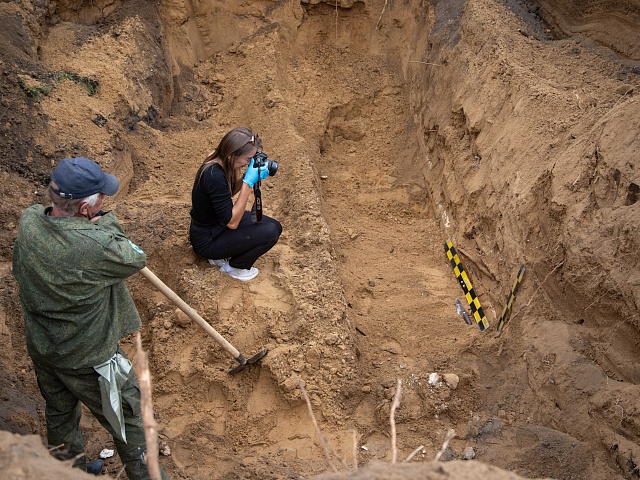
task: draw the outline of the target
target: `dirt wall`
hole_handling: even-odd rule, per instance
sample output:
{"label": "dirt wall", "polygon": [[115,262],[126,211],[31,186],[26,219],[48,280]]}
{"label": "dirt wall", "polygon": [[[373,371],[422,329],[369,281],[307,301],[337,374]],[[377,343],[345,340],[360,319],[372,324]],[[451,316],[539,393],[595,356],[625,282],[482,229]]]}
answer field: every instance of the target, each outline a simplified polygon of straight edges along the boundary
{"label": "dirt wall", "polygon": [[[526,304],[503,337],[494,344],[498,351],[474,347],[469,354],[479,357],[489,384],[504,385],[486,395],[488,404],[526,403],[531,418],[564,431],[582,441],[594,438],[593,420],[609,418],[595,430],[600,441],[614,450],[625,475],[632,475],[628,465],[636,465],[637,448],[625,441],[621,448],[613,438],[630,434],[622,417],[611,424],[612,409],[637,388],[638,364],[631,360],[638,348],[638,305],[640,300],[636,276],[638,243],[637,165],[633,152],[637,150],[636,60],[633,51],[622,46],[611,51],[601,47],[618,43],[618,22],[624,12],[630,31],[625,41],[637,35],[633,4],[593,2],[576,8],[543,2],[543,8],[488,11],[486,3],[468,2],[462,15],[449,18],[451,22],[459,22],[462,42],[451,48],[455,36],[447,35],[424,58],[430,64],[412,75],[413,83],[427,88],[416,88],[414,110],[418,117],[420,150],[425,162],[424,174],[434,210],[447,237],[452,237],[486,289],[482,304],[498,311],[521,263],[526,266],[530,287],[520,294]],[[528,377],[528,389],[514,389],[514,378]],[[582,412],[567,422],[566,408]],[[567,374],[560,383],[555,376],[559,369]],[[492,19],[485,25],[476,21],[479,17]],[[573,24],[553,22],[560,17]],[[534,373],[540,366],[546,374]],[[624,405],[634,411],[633,402]]]}

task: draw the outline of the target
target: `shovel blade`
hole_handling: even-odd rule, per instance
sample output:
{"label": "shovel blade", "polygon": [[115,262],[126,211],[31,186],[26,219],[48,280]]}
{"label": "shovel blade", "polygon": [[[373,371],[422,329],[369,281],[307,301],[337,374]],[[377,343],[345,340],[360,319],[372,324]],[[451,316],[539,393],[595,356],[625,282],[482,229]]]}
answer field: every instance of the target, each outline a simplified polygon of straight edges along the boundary
{"label": "shovel blade", "polygon": [[248,359],[242,364],[228,370],[227,373],[232,374],[238,373],[246,368],[251,365],[257,362],[267,355],[268,351],[269,350],[265,349],[257,353]]}

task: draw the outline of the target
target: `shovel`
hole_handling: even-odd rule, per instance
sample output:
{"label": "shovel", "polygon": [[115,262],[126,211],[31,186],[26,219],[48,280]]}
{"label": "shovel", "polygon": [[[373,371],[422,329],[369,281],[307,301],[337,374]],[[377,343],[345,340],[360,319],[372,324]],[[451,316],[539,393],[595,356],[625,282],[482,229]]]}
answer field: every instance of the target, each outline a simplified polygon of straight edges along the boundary
{"label": "shovel", "polygon": [[247,359],[192,308],[187,304],[152,272],[146,266],[139,271],[145,278],[196,323],[229,353],[240,365],[226,371],[231,374],[239,372],[263,358],[267,354],[268,350],[262,350],[251,357]]}

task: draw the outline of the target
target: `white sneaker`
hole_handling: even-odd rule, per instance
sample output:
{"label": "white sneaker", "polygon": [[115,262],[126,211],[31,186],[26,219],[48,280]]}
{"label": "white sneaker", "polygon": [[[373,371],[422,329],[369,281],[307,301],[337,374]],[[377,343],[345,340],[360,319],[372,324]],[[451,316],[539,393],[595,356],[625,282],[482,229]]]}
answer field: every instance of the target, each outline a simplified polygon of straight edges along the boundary
{"label": "white sneaker", "polygon": [[221,267],[226,264],[227,260],[228,259],[209,259],[208,261],[210,265]]}
{"label": "white sneaker", "polygon": [[232,267],[226,262],[225,264],[219,268],[221,272],[225,273],[231,277],[242,281],[246,281],[250,280],[254,278],[259,274],[259,270],[253,266],[249,269],[240,269]]}

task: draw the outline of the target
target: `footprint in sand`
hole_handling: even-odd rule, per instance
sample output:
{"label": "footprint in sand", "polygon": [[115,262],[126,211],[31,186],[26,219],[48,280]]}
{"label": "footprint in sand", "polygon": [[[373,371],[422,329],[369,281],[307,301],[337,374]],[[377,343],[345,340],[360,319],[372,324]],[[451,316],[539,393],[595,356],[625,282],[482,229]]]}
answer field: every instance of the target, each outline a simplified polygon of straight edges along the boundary
{"label": "footprint in sand", "polygon": [[[156,406],[161,409],[181,402],[181,412],[188,412],[187,414],[173,417],[165,424],[160,426],[159,431],[168,438],[173,439],[185,433],[191,425],[195,425],[199,428],[204,428],[213,435],[221,436],[225,434],[228,414],[228,400],[222,388],[218,384],[196,380],[184,379],[185,383],[189,385],[189,393],[201,392],[189,397],[188,404],[184,404],[185,400],[183,395],[175,394],[161,396],[155,400]],[[189,406],[197,406],[190,412]],[[193,383],[200,383],[195,389]]]}
{"label": "footprint in sand", "polygon": [[[293,310],[294,306],[293,296],[288,291],[274,283],[275,278],[271,275],[274,271],[274,267],[270,264],[263,267],[259,276],[255,279],[245,284],[237,282],[229,286],[223,291],[220,294],[218,302],[218,313],[221,319],[226,319],[236,306],[243,302],[251,302],[255,307],[272,309],[287,313]],[[251,296],[245,298],[243,296],[246,285]]]}

